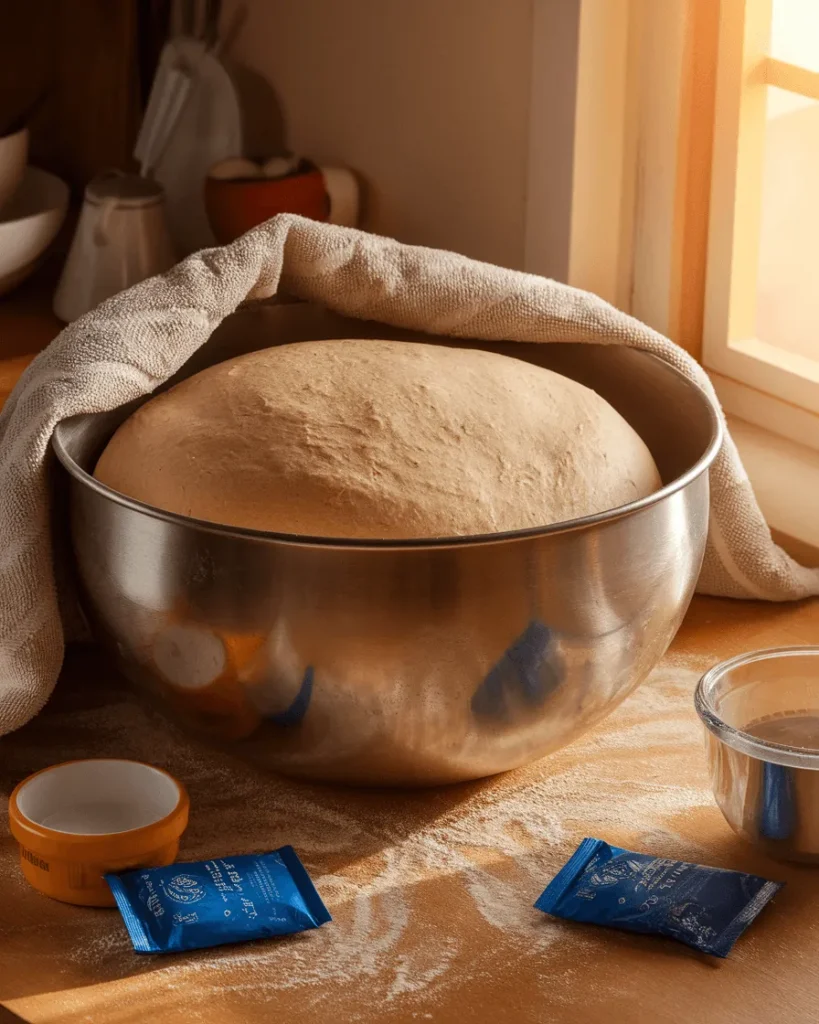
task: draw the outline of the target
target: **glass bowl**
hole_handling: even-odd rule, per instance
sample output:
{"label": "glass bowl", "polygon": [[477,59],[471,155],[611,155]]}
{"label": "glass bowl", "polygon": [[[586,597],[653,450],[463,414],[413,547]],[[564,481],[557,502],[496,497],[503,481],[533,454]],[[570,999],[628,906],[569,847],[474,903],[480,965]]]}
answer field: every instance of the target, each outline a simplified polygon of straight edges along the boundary
{"label": "glass bowl", "polygon": [[715,665],[703,676],[696,690],[695,706],[705,728],[707,753],[714,796],[728,823],[740,835],[778,859],[819,862],[819,645],[754,651]]}

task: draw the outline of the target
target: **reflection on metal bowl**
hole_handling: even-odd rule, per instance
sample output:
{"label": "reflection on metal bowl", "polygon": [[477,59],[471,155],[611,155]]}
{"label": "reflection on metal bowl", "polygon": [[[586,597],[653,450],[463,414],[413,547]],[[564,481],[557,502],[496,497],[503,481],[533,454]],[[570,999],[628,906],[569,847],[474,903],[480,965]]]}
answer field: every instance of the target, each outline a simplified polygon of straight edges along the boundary
{"label": "reflection on metal bowl", "polygon": [[495,344],[486,346],[548,367],[591,386],[614,405],[646,440],[666,484],[655,496],[618,510],[543,529],[478,538],[378,543],[281,536],[215,526],[152,509],[107,489],[89,475],[106,440],[133,407],[66,420],[55,431],[54,448],[70,478],[71,536],[86,612],[127,675],[151,691],[190,726],[232,746],[236,753],[276,770],[315,778],[377,784],[429,784],[476,778],[523,765],[570,742],[611,711],[644,679],[665,652],[689,603],[701,565],[708,524],[708,468],[720,443],[719,420],[707,397],[675,370],[653,356],[623,346]]}

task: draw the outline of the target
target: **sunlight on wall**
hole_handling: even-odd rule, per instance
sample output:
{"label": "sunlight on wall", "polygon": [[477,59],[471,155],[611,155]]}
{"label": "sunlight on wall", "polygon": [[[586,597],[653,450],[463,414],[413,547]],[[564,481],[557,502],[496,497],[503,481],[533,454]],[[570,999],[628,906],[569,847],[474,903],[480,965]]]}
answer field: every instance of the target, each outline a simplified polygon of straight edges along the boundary
{"label": "sunlight on wall", "polygon": [[[819,184],[819,102],[769,86],[762,205],[759,272],[757,296],[757,336],[764,341],[809,358],[819,358]],[[770,56],[819,72],[819,0],[774,0]]]}
{"label": "sunlight on wall", "polygon": [[819,3],[815,0],[774,0],[771,39],[771,56],[785,61],[803,66],[815,71],[819,71]]}

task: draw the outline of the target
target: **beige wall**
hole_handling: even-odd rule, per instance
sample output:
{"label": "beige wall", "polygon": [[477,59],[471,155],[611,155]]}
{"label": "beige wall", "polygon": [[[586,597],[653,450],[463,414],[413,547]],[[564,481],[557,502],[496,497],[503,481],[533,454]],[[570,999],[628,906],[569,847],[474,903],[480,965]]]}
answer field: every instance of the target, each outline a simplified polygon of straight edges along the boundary
{"label": "beige wall", "polygon": [[[318,160],[343,163],[361,173],[369,191],[365,227],[413,243],[457,250],[474,257],[513,267],[523,267],[529,145],[533,16],[554,7],[559,26],[578,0],[250,0],[247,19],[230,55],[264,75],[276,92],[284,114],[290,148]],[[563,134],[555,139],[554,165],[558,187],[550,192],[548,180],[540,183],[554,211],[556,229],[538,268],[559,275],[565,264],[567,196],[561,194],[570,178],[571,147],[565,145],[565,106],[574,102],[557,84],[552,110]],[[552,35],[551,55],[574,62],[570,46]],[[239,1],[225,3],[226,21]]]}

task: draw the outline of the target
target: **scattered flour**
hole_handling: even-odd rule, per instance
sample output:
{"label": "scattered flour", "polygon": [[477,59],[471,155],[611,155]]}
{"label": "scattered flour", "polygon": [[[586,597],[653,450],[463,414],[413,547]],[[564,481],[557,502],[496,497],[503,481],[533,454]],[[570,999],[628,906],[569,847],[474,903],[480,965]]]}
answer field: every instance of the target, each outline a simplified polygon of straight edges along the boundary
{"label": "scattered flour", "polygon": [[[697,758],[702,738],[691,700],[700,667],[678,658],[668,659],[612,717],[588,737],[532,766],[486,782],[420,793],[346,791],[290,782],[197,748],[161,718],[126,699],[64,716],[65,757],[88,753],[89,736],[101,750],[160,762],[187,782],[194,811],[181,855],[187,859],[294,844],[333,914],[334,924],[286,940],[230,947],[155,961],[141,974],[118,919],[94,917],[93,925],[81,914],[64,921],[70,962],[85,964],[98,980],[128,977],[130,986],[160,985],[170,994],[196,982],[204,994],[240,993],[263,1003],[298,988],[304,1020],[323,1001],[337,998],[340,987],[367,982],[368,1003],[361,1005],[361,1020],[367,1020],[373,1002],[423,1010],[441,987],[516,967],[528,960],[543,966],[543,985],[552,1000],[572,996],[571,972],[594,952],[599,938],[588,930],[568,927],[535,911],[531,904],[583,835],[591,834],[651,849],[694,849],[690,835],[679,831],[686,814],[713,804],[703,765]],[[550,972],[565,977],[562,986]]]}

